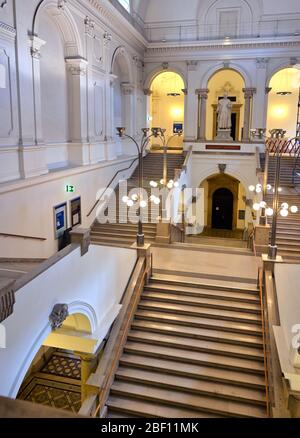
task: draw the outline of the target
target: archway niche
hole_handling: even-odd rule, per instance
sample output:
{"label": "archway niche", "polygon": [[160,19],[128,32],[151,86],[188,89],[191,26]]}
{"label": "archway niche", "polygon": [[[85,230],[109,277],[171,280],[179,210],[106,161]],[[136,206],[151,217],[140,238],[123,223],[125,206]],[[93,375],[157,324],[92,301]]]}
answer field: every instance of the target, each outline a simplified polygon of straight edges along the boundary
{"label": "archway niche", "polygon": [[[57,24],[52,18],[48,10],[43,10],[39,18],[39,37],[46,42],[42,50],[42,54],[40,62],[41,74],[41,100],[42,126],[44,138],[46,144],[62,144],[66,143],[70,140],[69,129],[68,106],[68,83],[65,59],[65,44],[60,30]],[[52,150],[55,156],[51,156],[52,152],[49,148],[48,155],[48,161],[55,163],[61,161],[67,161],[67,151]],[[64,160],[64,153],[66,156]]]}
{"label": "archway niche", "polygon": [[115,53],[112,63],[113,87],[113,94],[112,101],[113,114],[112,118],[113,122],[113,129],[115,133],[115,127],[125,127],[127,134],[132,135],[133,131],[132,120],[133,122],[133,99],[134,87],[131,81],[131,75],[129,63],[126,57],[125,49],[119,48]]}
{"label": "archway niche", "polygon": [[232,102],[233,105],[232,110],[232,124],[231,137],[236,141],[241,141],[242,137],[242,128],[244,124],[244,108],[245,102],[243,90],[245,87],[245,82],[243,76],[235,70],[227,68],[226,69],[222,69],[213,74],[209,80],[207,87],[209,91],[207,101],[206,133],[207,140],[214,140],[217,134],[217,109],[218,101],[227,93],[229,98]]}
{"label": "archway niche", "polygon": [[[236,231],[242,233],[246,227],[245,221],[246,215],[246,192],[242,183],[237,179],[227,174],[213,174],[201,183],[200,187],[204,189],[204,206],[205,230],[208,231],[215,228],[220,229]],[[222,214],[224,217],[224,226],[222,226]],[[222,213],[222,209],[226,209]]]}
{"label": "archway niche", "polygon": [[269,94],[267,118],[267,130],[268,132],[273,129],[283,129],[287,131],[286,136],[292,138],[296,136],[297,124],[300,120],[297,120],[298,104],[300,97],[300,69],[296,68],[284,68],[273,75],[268,86],[272,89]]}
{"label": "archway niche", "polygon": [[85,384],[90,374],[97,365],[97,355],[91,354],[87,351],[89,347],[89,343],[92,339],[92,329],[90,319],[85,315],[80,313],[76,313],[68,316],[63,323],[62,327],[51,332],[43,341],[40,347],[32,361],[26,373],[18,392],[17,398],[46,406],[68,410],[72,412],[78,412],[85,396]]}
{"label": "archway niche", "polygon": [[[150,114],[150,127],[160,127],[166,129],[166,139],[174,135],[179,128],[184,129],[185,96],[184,93],[185,84],[181,76],[175,72],[168,71],[158,74],[153,80],[150,89],[151,90],[149,114]],[[179,147],[183,147],[183,137],[174,137],[170,142],[169,146],[177,148]]]}

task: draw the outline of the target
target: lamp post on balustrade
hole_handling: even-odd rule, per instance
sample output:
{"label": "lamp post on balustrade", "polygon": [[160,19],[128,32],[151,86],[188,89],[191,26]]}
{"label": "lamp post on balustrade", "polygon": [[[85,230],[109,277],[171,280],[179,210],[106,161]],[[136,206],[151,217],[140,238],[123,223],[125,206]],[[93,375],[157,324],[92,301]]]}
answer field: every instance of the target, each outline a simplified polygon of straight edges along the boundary
{"label": "lamp post on balustrade", "polygon": [[[136,242],[138,247],[143,247],[145,243],[145,238],[143,230],[143,224],[141,216],[141,209],[147,207],[147,201],[142,197],[143,183],[143,158],[144,152],[149,142],[152,137],[160,137],[161,132],[161,128],[151,128],[151,134],[149,134],[150,128],[143,128],[142,131],[143,135],[140,146],[138,143],[132,136],[126,134],[126,128],[122,127],[117,127],[117,133],[120,138],[128,138],[133,142],[136,147],[138,154],[139,168],[138,175],[139,195],[134,196],[134,199],[129,199],[126,195],[123,199],[124,202],[126,202],[128,207],[134,206],[134,201],[139,202],[138,216],[139,216],[137,237],[136,238]],[[160,203],[160,199],[155,197],[154,196],[153,201],[156,205]]]}

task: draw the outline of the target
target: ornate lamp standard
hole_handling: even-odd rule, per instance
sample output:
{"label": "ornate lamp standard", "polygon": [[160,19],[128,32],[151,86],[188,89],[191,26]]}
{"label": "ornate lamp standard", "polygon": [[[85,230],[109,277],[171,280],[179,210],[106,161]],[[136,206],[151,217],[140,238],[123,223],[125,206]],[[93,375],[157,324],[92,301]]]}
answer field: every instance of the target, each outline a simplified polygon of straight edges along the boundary
{"label": "ornate lamp standard", "polygon": [[[139,208],[138,213],[139,217],[137,237],[136,241],[138,247],[143,247],[145,243],[145,239],[143,229],[143,223],[141,218],[140,209],[147,207],[147,201],[142,198],[143,182],[143,157],[145,149],[149,142],[152,137],[160,137],[161,133],[161,128],[151,128],[151,134],[149,134],[150,130],[149,128],[143,128],[142,131],[143,135],[140,146],[137,142],[132,136],[126,134],[126,129],[123,127],[117,127],[117,133],[120,138],[129,138],[133,142],[136,147],[138,153],[139,163],[139,195],[134,195],[134,199],[130,199],[126,196],[123,200],[130,207],[134,205],[134,202],[139,202]],[[160,199],[155,197],[152,199],[155,204],[160,204]]]}

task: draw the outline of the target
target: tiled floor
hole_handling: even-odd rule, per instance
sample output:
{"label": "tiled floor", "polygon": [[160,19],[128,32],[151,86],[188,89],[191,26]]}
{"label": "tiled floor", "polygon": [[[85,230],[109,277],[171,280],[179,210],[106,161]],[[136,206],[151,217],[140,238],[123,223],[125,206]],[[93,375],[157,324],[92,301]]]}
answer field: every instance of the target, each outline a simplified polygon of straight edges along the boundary
{"label": "tiled floor", "polygon": [[17,398],[50,407],[67,410],[76,413],[78,412],[81,406],[81,365],[80,360],[67,354],[54,353],[48,362],[44,365],[40,371],[31,375],[24,383]]}

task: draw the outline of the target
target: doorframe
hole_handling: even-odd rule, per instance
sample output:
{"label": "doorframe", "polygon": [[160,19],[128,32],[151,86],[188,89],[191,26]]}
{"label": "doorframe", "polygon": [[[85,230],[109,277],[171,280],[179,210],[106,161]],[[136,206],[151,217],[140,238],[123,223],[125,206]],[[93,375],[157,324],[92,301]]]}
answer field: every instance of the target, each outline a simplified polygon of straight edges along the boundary
{"label": "doorframe", "polygon": [[239,187],[240,182],[236,179],[228,175],[224,174],[219,174],[207,179],[208,183],[208,200],[207,223],[207,227],[212,229],[212,219],[213,199],[213,195],[215,191],[221,188],[229,189],[233,195],[233,214],[232,229],[234,232],[237,228],[238,203]]}

